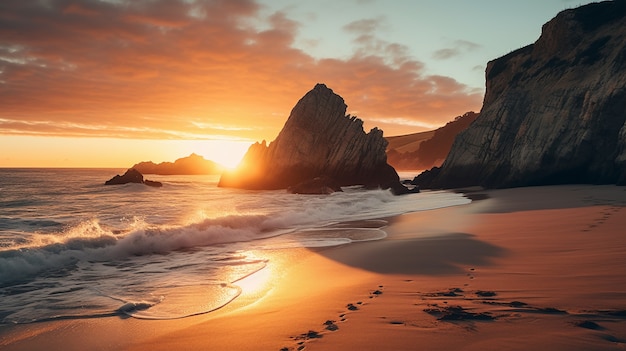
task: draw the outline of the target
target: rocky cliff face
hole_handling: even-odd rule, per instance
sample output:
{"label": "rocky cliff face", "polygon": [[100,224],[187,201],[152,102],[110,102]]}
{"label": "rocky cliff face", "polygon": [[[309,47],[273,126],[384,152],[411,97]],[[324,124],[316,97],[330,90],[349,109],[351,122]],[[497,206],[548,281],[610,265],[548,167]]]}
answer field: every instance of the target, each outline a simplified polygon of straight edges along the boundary
{"label": "rocky cliff face", "polygon": [[488,187],[507,187],[567,183],[625,183],[626,172],[626,1],[599,2],[562,12],[543,26],[541,36],[535,43],[488,63],[486,74],[486,92],[483,107],[477,120],[457,137],[449,155],[431,184],[424,184],[434,187],[454,187],[472,185],[482,185]]}
{"label": "rocky cliff face", "polygon": [[385,151],[387,144],[382,131],[376,128],[366,134],[363,129],[363,123],[360,119],[346,114],[347,106],[342,98],[324,85],[319,83],[296,104],[283,128],[276,139],[268,147],[264,141],[251,146],[237,170],[231,173],[223,173],[218,186],[254,189],[281,189],[321,176],[330,177],[343,186],[360,184],[372,187],[393,188],[400,191],[405,188],[400,185],[397,174],[393,168],[387,164]]}

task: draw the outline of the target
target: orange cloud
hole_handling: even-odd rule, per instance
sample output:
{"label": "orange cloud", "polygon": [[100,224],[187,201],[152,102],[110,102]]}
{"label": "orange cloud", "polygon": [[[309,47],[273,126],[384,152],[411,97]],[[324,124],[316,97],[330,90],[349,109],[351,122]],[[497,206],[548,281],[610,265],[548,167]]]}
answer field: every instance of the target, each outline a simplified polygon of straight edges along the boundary
{"label": "orange cloud", "polygon": [[403,45],[384,41],[375,36],[382,20],[366,20],[346,26],[346,30],[355,35],[355,51],[353,57],[317,59],[291,46],[300,25],[279,12],[262,18],[259,4],[252,0],[191,1],[145,0],[110,2],[90,0],[52,0],[45,2],[2,0],[0,7],[0,133],[25,135],[98,136],[133,138],[226,138],[273,139],[298,99],[318,82],[323,82],[343,96],[350,109],[371,126],[384,124],[387,135],[415,131],[416,126],[441,125],[457,114],[480,107],[482,92],[471,89],[448,77],[426,75],[422,62],[410,57]]}

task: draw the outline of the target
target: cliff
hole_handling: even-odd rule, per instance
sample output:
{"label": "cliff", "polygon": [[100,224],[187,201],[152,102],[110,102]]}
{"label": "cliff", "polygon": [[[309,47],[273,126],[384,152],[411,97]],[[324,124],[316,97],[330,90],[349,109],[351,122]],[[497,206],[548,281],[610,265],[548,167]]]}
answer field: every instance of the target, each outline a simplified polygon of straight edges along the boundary
{"label": "cliff", "polygon": [[398,194],[407,190],[399,182],[398,176],[394,169],[387,164],[385,150],[388,142],[383,138],[383,131],[375,128],[366,134],[363,129],[363,122],[354,116],[346,115],[347,106],[342,98],[324,85],[319,83],[313,89],[304,95],[292,110],[288,119],[276,139],[268,146],[265,141],[252,145],[235,171],[223,173],[218,186],[252,189],[282,189],[319,177],[331,178],[341,186],[360,185],[371,187],[391,188]]}
{"label": "cliff", "polygon": [[419,147],[422,142],[429,139],[433,137],[435,130],[431,130],[427,131],[403,135],[384,137],[388,142],[387,150],[388,161],[389,163],[389,151],[393,150],[401,154],[405,154],[417,151]]}
{"label": "cliff", "polygon": [[[412,170],[427,169],[436,166],[441,166],[449,152],[456,136],[462,131],[466,129],[479,115],[471,111],[459,116],[455,117],[453,121],[449,122],[444,126],[432,131],[400,136],[391,137],[387,138],[389,144],[387,151],[388,163],[396,169]],[[411,151],[410,147],[411,145],[415,145]],[[410,143],[405,145],[406,141]]]}
{"label": "cliff", "polygon": [[144,174],[173,175],[194,175],[217,174],[221,173],[223,171],[223,167],[196,154],[191,154],[190,156],[178,159],[174,162],[164,162],[157,164],[151,161],[138,163],[131,167]]}
{"label": "cliff", "polygon": [[468,129],[458,135],[447,158],[440,169],[428,174],[432,181],[417,182],[424,186],[447,188],[474,185],[489,187],[504,187],[572,183],[624,183],[626,179],[626,22],[626,0],[595,3],[564,11],[543,26],[540,38],[534,43],[488,63],[486,71],[486,93],[480,116]]}

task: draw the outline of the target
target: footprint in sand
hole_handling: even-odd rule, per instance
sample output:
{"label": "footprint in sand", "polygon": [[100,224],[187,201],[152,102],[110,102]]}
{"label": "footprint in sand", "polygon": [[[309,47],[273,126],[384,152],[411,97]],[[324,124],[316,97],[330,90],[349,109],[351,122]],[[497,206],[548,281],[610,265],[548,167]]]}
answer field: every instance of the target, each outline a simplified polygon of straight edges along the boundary
{"label": "footprint in sand", "polygon": [[620,339],[612,335],[607,335],[609,334],[601,336],[601,338],[612,343],[621,344],[626,344],[626,340],[622,339]]}
{"label": "footprint in sand", "polygon": [[375,290],[376,291],[371,292],[369,298],[371,299],[383,294],[382,290],[382,286],[379,286],[379,289]]}
{"label": "footprint in sand", "polygon": [[335,331],[339,329],[339,327],[334,320],[328,320],[323,324],[326,326],[325,329],[331,331]]}
{"label": "footprint in sand", "polygon": [[580,321],[572,323],[575,325],[575,326],[587,329],[596,330],[603,330],[604,328],[595,322],[587,320],[583,321]]}
{"label": "footprint in sand", "polygon": [[[306,333],[304,333],[297,336],[293,336],[290,338],[297,342],[295,350],[300,351],[304,350],[306,342],[312,339],[322,338],[325,335],[321,332],[310,330]],[[328,320],[323,323],[325,330],[332,332],[339,330],[339,326],[335,320]],[[350,311],[355,311],[359,309],[358,305],[359,306],[363,306],[365,305],[362,301],[358,301],[355,303],[350,303],[345,306]],[[377,290],[370,292],[370,298],[376,297],[382,294],[383,285],[379,285]],[[346,322],[346,313],[341,313],[339,316],[339,322]],[[295,348],[288,347],[284,347],[279,350],[282,351],[293,351]]]}

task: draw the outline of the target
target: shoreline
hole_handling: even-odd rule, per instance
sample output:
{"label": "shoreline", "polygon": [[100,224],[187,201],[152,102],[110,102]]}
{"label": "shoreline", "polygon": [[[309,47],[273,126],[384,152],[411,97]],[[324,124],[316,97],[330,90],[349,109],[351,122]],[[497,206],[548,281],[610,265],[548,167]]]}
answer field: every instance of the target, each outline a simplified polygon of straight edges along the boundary
{"label": "shoreline", "polygon": [[385,230],[388,238],[321,249],[292,249],[269,251],[252,251],[257,255],[271,257],[268,266],[245,283],[242,294],[230,304],[212,313],[177,320],[155,321],[116,318],[58,321],[18,326],[1,332],[0,347],[4,350],[29,350],[45,344],[47,348],[110,350],[228,349],[233,350],[336,350],[351,349],[374,350],[454,349],[465,350],[505,349],[595,350],[622,349],[626,346],[626,236],[622,233],[626,225],[626,188],[600,185],[568,185],[479,191],[473,195],[479,195],[471,204],[393,216]]}

